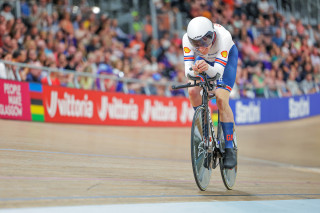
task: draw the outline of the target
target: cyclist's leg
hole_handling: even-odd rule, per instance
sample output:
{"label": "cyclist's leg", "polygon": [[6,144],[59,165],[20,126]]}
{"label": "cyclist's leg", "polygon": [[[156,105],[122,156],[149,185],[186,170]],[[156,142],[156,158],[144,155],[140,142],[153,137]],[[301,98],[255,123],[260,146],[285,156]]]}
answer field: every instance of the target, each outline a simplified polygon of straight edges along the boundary
{"label": "cyclist's leg", "polygon": [[218,109],[219,109],[219,114],[220,120],[224,134],[225,142],[225,148],[233,148],[233,141],[232,143],[233,138],[234,118],[233,113],[229,104],[229,100],[230,92],[224,89],[217,89],[216,93]]}
{"label": "cyclist's leg", "polygon": [[[191,104],[194,108],[195,109],[199,106],[200,106],[202,102],[202,98],[200,94],[201,88],[199,87],[189,87],[188,90],[189,95],[189,99],[191,103]],[[192,81],[188,81],[192,83],[194,82]]]}
{"label": "cyclist's leg", "polygon": [[225,141],[226,154],[225,165],[226,167],[233,168],[237,164],[235,154],[233,151],[233,140],[234,118],[233,113],[229,104],[229,96],[235,81],[238,58],[238,51],[235,45],[229,50],[229,57],[222,79],[218,81],[218,85],[224,85],[227,87],[221,87],[217,89],[216,94],[217,102],[221,124],[223,129]]}

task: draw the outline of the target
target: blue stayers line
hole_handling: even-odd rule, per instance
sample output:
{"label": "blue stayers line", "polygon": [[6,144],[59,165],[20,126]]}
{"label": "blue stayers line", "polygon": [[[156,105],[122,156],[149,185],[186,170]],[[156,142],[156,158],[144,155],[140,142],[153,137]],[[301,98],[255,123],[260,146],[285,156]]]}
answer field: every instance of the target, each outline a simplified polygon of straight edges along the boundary
{"label": "blue stayers line", "polygon": [[150,195],[143,196],[139,195],[137,196],[90,196],[84,197],[86,196],[72,197],[44,197],[24,198],[0,198],[0,202],[13,201],[30,201],[49,200],[62,200],[93,199],[109,199],[140,198],[180,198],[201,197],[259,197],[280,196],[295,196],[293,197],[300,196],[320,196],[320,194],[254,194],[246,195],[236,194],[234,195]]}

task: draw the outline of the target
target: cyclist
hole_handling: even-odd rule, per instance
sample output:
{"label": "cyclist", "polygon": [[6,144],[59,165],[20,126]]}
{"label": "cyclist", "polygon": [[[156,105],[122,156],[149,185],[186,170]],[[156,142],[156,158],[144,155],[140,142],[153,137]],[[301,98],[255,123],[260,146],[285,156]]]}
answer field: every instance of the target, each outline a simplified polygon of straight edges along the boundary
{"label": "cyclist", "polygon": [[[225,28],[218,24],[214,24],[208,19],[204,17],[196,17],[190,21],[187,28],[187,32],[183,37],[183,46],[185,66],[185,75],[189,74],[196,77],[197,73],[205,73],[210,77],[214,77],[218,72],[221,76],[217,83],[217,88],[215,92],[217,104],[219,110],[219,114],[224,134],[225,142],[225,155],[224,164],[225,168],[231,169],[235,167],[237,163],[235,152],[233,149],[233,142],[234,116],[229,104],[229,97],[235,81],[238,58],[238,51],[233,41],[230,33]],[[197,87],[190,87],[188,90],[190,101],[195,110],[203,102],[200,94],[201,88]]]}

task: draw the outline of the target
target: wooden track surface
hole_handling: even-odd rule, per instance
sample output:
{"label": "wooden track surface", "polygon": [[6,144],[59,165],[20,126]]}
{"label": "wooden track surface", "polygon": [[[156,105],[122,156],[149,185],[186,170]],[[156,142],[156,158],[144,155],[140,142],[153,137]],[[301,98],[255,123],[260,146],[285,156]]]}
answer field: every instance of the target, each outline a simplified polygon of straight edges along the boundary
{"label": "wooden track surface", "polygon": [[237,133],[239,152],[239,161],[238,174],[235,188],[231,191],[226,190],[221,179],[219,170],[213,170],[213,175],[207,191],[203,192],[199,191],[194,181],[190,158],[190,128],[148,128],[126,127],[97,126],[39,123],[18,121],[0,120],[0,208],[73,205],[139,203],[172,202],[217,201],[270,200],[320,198],[320,116],[306,119],[272,124],[252,126],[237,126]]}

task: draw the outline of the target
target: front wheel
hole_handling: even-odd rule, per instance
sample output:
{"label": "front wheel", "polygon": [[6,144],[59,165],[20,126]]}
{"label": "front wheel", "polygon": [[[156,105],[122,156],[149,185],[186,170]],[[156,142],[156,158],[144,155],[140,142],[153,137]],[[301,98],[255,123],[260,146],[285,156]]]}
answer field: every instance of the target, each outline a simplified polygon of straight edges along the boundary
{"label": "front wheel", "polygon": [[[236,166],[232,169],[227,169],[223,167],[223,158],[220,158],[219,160],[222,179],[226,188],[229,190],[233,190],[232,189],[235,184],[237,173],[237,166]],[[225,142],[223,132],[221,125],[220,123],[219,125],[219,129],[218,131],[220,135],[219,134],[220,145],[222,146],[222,150],[226,149],[225,148]],[[237,144],[236,133],[234,130],[233,137],[233,144],[236,155],[236,159],[238,156],[238,151]]]}
{"label": "front wheel", "polygon": [[209,184],[212,170],[211,169],[211,153],[208,153],[208,148],[206,148],[205,129],[207,121],[206,116],[206,111],[204,107],[198,107],[194,114],[192,126],[191,131],[191,154],[192,166],[195,180],[197,185],[200,190],[205,191]]}

